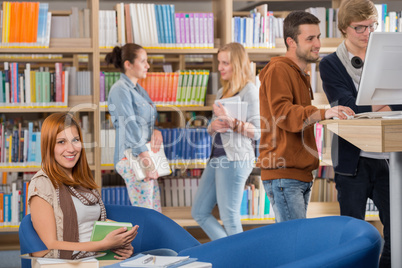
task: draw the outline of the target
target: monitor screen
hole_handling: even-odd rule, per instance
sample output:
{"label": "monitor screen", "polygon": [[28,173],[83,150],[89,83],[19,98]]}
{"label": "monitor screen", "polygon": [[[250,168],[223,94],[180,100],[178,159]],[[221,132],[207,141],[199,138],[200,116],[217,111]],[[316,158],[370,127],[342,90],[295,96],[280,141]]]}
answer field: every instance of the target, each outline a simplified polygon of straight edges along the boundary
{"label": "monitor screen", "polygon": [[356,101],[356,105],[379,105],[402,104],[402,33],[380,32],[372,32],[370,36],[367,49]]}

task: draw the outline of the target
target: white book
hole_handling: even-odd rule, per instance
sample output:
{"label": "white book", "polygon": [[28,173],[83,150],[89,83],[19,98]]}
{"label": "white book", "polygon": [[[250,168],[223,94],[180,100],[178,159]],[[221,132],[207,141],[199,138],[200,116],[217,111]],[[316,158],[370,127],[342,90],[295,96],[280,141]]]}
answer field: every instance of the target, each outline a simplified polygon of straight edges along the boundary
{"label": "white book", "polygon": [[109,164],[113,164],[114,160],[113,162],[115,147],[115,129],[113,128],[109,129],[108,130],[108,138],[107,155],[108,155],[107,162]]}
{"label": "white book", "polygon": [[194,13],[189,13],[189,24],[190,30],[189,28],[190,36],[190,47],[193,48],[195,47],[195,32],[194,17]]}
{"label": "white book", "polygon": [[[171,174],[171,170],[167,159],[164,150],[163,143],[158,152],[154,153],[151,149],[150,142],[146,144],[149,154],[154,164],[159,175],[159,177],[164,176]],[[143,180],[146,176],[146,172],[139,156],[135,157],[132,153],[132,149],[126,149],[124,154],[130,162],[130,166],[133,170],[136,176],[136,180]]]}
{"label": "white book", "polygon": [[378,17],[378,26],[376,30],[374,31],[378,32],[382,32],[384,27],[383,14],[383,4],[375,4],[375,8],[377,9]]}
{"label": "white book", "polygon": [[107,162],[107,153],[106,136],[106,129],[101,129],[100,132],[100,139],[101,157],[101,164],[106,164]]}
{"label": "white book", "polygon": [[173,207],[177,207],[179,206],[178,189],[178,180],[176,179],[172,179],[171,182],[172,201],[172,205]]}
{"label": "white book", "polygon": [[120,3],[119,5],[120,13],[120,18],[119,22],[120,26],[120,30],[121,40],[118,40],[121,42],[121,46],[122,45],[126,44],[126,36],[125,31],[126,33],[125,24],[125,18],[124,16],[125,12],[124,7],[124,3]]}
{"label": "white book", "polygon": [[50,37],[53,38],[70,38],[70,17],[68,16],[52,16],[51,21],[51,26]]}
{"label": "white book", "polygon": [[236,96],[232,97],[223,99],[219,99],[215,100],[215,104],[219,106],[220,102],[226,109],[228,113],[228,115],[241,121],[246,121],[247,117],[247,113],[248,103],[246,102],[242,102],[240,96]]}
{"label": "white book", "polygon": [[137,8],[137,4],[130,3],[130,13],[132,26],[133,34],[133,42],[138,44],[142,44],[142,41],[140,35],[139,23],[141,23],[138,20]]}
{"label": "white book", "polygon": [[12,189],[11,208],[11,225],[16,226],[14,225],[18,225],[19,221],[19,199],[20,195],[19,192],[16,187],[17,185],[14,181],[12,184]]}
{"label": "white book", "polygon": [[178,190],[178,203],[179,207],[184,207],[185,205],[185,190],[184,179],[182,178],[177,178]]}
{"label": "white book", "polygon": [[100,10],[99,13],[98,24],[99,22],[99,47],[101,48],[105,48],[106,44],[106,38],[105,34],[106,31],[105,12],[104,10]]}
{"label": "white book", "polygon": [[198,48],[201,46],[200,43],[200,13],[194,13],[194,33],[195,43],[195,47]]}
{"label": "white book", "polygon": [[148,7],[148,11],[150,15],[151,28],[151,32],[152,44],[153,47],[157,47],[158,45],[158,39],[157,24],[155,10],[155,4],[149,4]]}
{"label": "white book", "polygon": [[192,206],[192,202],[191,187],[191,179],[186,177],[187,178],[183,178],[184,184],[184,188],[185,202],[185,206]]}
{"label": "white book", "polygon": [[19,76],[19,84],[20,100],[20,104],[24,104],[25,102],[24,94],[25,90],[24,76]]}
{"label": "white book", "polygon": [[30,63],[27,63],[26,65],[26,69],[24,70],[25,82],[25,93],[26,101],[27,105],[31,105],[31,88],[30,71]]}
{"label": "white book", "polygon": [[194,202],[194,198],[195,198],[198,187],[199,179],[194,177],[190,179],[191,181],[191,199],[192,203]]}
{"label": "white book", "polygon": [[149,34],[149,29],[148,25],[149,25],[146,12],[145,10],[145,6],[146,4],[139,3],[138,5],[137,3],[137,13],[138,19],[139,33],[141,41],[142,46],[147,47],[149,47],[149,38],[148,40]]}

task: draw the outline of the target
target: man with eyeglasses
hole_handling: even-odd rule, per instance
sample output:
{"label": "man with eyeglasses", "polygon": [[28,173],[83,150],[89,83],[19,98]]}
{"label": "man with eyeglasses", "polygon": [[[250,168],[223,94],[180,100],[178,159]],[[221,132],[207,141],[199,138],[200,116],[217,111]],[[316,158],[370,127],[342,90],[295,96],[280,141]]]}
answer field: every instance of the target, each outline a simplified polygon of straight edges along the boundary
{"label": "man with eyeglasses", "polygon": [[[385,243],[380,260],[380,267],[391,267],[390,236],[390,213],[389,190],[389,169],[388,165],[389,153],[371,153],[363,151],[338,136],[334,135],[331,152],[333,164],[335,171],[335,180],[341,215],[349,216],[364,220],[367,202],[368,198],[372,199],[379,212],[380,219],[384,227],[383,231]],[[345,39],[334,53],[323,58],[319,66],[321,76],[323,83],[323,88],[331,105],[341,105],[350,107],[355,113],[396,110],[401,110],[401,106],[376,105],[370,106],[356,106],[356,99],[363,65],[352,64],[355,59],[359,59],[364,62],[367,47],[370,33],[376,30],[378,26],[377,20],[378,14],[374,4],[368,0],[349,0],[342,2],[338,14],[338,28]]]}

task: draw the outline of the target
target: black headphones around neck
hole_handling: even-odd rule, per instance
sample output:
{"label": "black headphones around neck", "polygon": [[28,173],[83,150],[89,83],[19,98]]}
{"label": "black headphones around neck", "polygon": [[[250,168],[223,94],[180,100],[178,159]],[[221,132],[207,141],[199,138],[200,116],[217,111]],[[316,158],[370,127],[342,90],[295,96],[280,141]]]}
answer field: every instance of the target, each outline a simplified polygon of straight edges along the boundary
{"label": "black headphones around neck", "polygon": [[354,68],[358,69],[362,68],[364,63],[363,64],[363,60],[360,57],[356,56],[355,56],[351,59],[351,63]]}

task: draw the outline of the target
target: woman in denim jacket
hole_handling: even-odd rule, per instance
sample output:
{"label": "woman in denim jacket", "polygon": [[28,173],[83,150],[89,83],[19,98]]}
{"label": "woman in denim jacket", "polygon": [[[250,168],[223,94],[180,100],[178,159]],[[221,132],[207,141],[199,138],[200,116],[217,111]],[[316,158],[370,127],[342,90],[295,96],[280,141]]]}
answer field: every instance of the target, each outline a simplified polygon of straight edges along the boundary
{"label": "woman in denim jacket", "polygon": [[[253,168],[253,163],[255,159],[255,155],[252,143],[260,138],[260,127],[258,90],[253,83],[254,76],[250,67],[250,62],[247,54],[243,46],[237,43],[231,43],[222,47],[218,52],[219,69],[221,76],[221,82],[223,86],[217,93],[217,99],[223,99],[238,96],[241,102],[247,103],[247,110],[237,112],[247,114],[245,122],[229,115],[221,102],[213,106],[214,115],[208,128],[208,132],[213,138],[212,152],[206,168],[202,175],[192,209],[192,216],[212,240],[235,234],[243,231],[240,219],[240,209],[245,183]],[[224,229],[211,213],[216,204],[218,205],[220,216],[224,225]],[[243,107],[239,104],[238,108]]]}
{"label": "woman in denim jacket", "polygon": [[[162,141],[162,136],[160,131],[155,129],[155,122],[157,115],[156,107],[143,87],[137,83],[139,79],[145,78],[150,67],[147,60],[147,53],[142,47],[136,44],[129,43],[121,47],[116,46],[111,53],[107,54],[105,60],[108,64],[112,64],[121,71],[120,79],[111,87],[108,98],[108,107],[116,132],[114,162],[116,171],[123,177],[126,183],[130,199],[132,205],[151,208],[161,212],[160,197],[160,192],[157,180],[158,174],[154,165],[150,158],[146,145],[147,142],[151,142],[151,150],[155,152],[159,151]],[[146,168],[146,178],[143,180],[137,180],[124,153],[127,149],[131,149],[133,156],[140,157],[143,164]]]}

